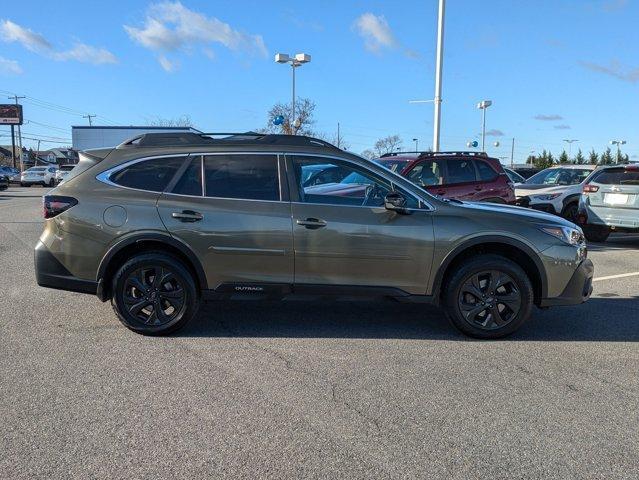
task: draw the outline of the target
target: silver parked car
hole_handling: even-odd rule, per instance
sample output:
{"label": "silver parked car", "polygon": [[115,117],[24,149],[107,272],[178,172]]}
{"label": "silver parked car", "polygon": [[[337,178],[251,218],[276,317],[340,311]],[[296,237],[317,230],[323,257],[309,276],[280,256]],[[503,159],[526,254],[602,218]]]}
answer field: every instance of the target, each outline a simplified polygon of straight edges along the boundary
{"label": "silver parked car", "polygon": [[586,180],[580,201],[578,218],[578,222],[583,225],[586,238],[591,241],[604,242],[612,231],[639,233],[639,165],[617,165],[598,169]]}

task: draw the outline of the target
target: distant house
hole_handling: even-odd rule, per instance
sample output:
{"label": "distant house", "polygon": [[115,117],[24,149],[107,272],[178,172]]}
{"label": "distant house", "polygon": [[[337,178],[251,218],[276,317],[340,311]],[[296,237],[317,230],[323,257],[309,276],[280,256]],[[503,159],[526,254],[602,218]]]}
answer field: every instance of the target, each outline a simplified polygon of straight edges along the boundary
{"label": "distant house", "polygon": [[35,160],[28,163],[43,164],[56,164],[60,165],[67,164],[74,164],[78,163],[78,155],[75,150],[66,148],[56,148],[43,151],[34,152]]}

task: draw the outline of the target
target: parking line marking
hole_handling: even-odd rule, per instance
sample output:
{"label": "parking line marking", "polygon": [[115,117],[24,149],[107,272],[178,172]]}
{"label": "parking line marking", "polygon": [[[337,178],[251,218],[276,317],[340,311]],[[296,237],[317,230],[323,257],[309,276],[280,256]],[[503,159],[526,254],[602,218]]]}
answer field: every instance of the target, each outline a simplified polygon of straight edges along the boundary
{"label": "parking line marking", "polygon": [[621,278],[629,277],[634,276],[639,276],[639,272],[633,272],[629,273],[614,275],[595,278],[594,277],[593,282]]}

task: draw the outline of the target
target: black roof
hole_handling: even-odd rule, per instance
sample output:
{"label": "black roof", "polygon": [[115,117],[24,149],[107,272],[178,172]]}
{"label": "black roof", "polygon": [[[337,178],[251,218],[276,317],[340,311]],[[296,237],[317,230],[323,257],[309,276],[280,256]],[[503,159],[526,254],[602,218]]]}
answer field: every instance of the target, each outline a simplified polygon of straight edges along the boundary
{"label": "black roof", "polygon": [[311,137],[296,135],[269,134],[252,132],[236,133],[203,133],[181,132],[163,132],[159,133],[146,133],[135,137],[122,143],[119,147],[130,148],[152,147],[199,146],[242,145],[263,146],[267,145],[286,146],[312,146],[340,150],[330,143]]}

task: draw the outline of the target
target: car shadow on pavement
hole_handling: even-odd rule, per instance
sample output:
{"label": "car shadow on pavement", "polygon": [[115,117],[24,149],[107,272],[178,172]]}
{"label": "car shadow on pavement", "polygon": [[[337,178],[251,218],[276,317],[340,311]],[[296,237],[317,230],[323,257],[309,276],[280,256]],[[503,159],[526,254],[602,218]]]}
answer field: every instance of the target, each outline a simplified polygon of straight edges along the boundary
{"label": "car shadow on pavement", "polygon": [[612,234],[609,240],[603,243],[598,243],[588,242],[588,249],[593,252],[601,252],[615,250],[639,250],[639,235],[633,234]]}
{"label": "car shadow on pavement", "polygon": [[[473,341],[457,332],[449,324],[441,310],[429,305],[399,303],[392,301],[341,302],[337,301],[317,302],[288,301],[284,302],[215,302],[204,304],[196,318],[176,335],[188,337],[241,337],[388,339],[417,339]],[[631,298],[601,297],[591,298],[586,304],[572,307],[558,307],[546,310],[533,309],[533,318],[506,341],[586,341],[633,342],[639,341],[639,295]]]}

